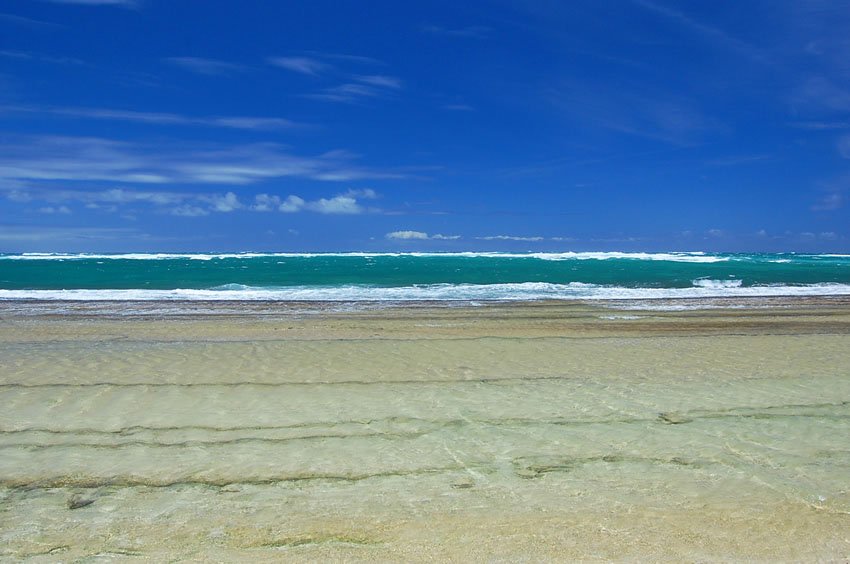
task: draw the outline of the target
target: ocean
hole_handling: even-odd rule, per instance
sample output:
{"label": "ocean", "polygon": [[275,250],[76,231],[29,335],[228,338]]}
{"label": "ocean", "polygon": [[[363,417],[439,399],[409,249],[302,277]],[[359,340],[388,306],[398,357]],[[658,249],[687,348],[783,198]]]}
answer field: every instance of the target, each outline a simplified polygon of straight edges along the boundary
{"label": "ocean", "polygon": [[0,299],[83,300],[179,300],[340,301],[391,302],[418,301],[486,301],[583,300],[850,295],[850,255],[822,254],[738,254],[697,252],[641,253],[612,252],[514,253],[465,252],[461,253],[366,253],[94,254],[0,254]]}

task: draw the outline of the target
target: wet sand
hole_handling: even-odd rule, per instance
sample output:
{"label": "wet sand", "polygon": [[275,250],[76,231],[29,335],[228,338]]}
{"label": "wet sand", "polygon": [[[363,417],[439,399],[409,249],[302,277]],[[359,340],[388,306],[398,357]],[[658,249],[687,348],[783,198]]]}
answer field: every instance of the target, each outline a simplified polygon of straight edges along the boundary
{"label": "wet sand", "polygon": [[846,298],[711,301],[711,309],[656,311],[634,303],[550,303],[441,307],[425,304],[388,308],[299,304],[188,304],[0,303],[0,559],[43,561],[156,560],[539,561],[556,559],[795,560],[844,561],[850,555],[850,303]]}

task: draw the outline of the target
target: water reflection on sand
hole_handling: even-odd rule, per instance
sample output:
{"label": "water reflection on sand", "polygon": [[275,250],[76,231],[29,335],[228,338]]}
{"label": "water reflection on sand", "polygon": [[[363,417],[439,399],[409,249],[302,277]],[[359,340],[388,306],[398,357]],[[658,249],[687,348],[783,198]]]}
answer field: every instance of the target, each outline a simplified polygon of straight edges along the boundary
{"label": "water reflection on sand", "polygon": [[825,299],[635,314],[612,305],[552,304],[328,309],[289,304],[186,311],[118,312],[84,306],[0,304],[0,557],[70,560],[85,557],[233,559],[500,559],[534,558],[841,559],[850,554],[850,491],[850,307],[842,299]]}

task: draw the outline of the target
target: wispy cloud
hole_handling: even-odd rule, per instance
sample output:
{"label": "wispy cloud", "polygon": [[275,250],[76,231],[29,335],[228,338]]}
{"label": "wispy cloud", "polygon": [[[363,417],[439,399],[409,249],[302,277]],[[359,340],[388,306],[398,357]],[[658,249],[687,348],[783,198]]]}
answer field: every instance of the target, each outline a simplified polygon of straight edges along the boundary
{"label": "wispy cloud", "polygon": [[387,233],[384,237],[391,240],[456,240],[461,239],[461,235],[450,235],[438,234],[430,235],[426,232],[410,230],[401,230]]}
{"label": "wispy cloud", "polygon": [[295,72],[312,76],[317,76],[321,73],[332,68],[332,66],[315,58],[300,56],[290,56],[288,57],[272,57],[267,60],[271,65],[289,70]]}
{"label": "wispy cloud", "polygon": [[846,202],[845,195],[839,191],[832,191],[820,197],[810,208],[814,211],[832,211],[843,207]]}
{"label": "wispy cloud", "polygon": [[19,189],[13,193],[6,193],[14,201],[28,202],[39,201],[55,205],[71,203],[82,204],[91,209],[104,209],[108,211],[115,211],[115,206],[139,204],[147,204],[163,206],[179,204],[189,200],[206,196],[187,192],[142,190],[123,188],[115,188],[100,190],[69,189],[39,186],[34,186],[23,191]]}
{"label": "wispy cloud", "polygon": [[493,31],[491,27],[477,25],[460,28],[449,28],[433,25],[424,25],[420,29],[426,33],[437,35],[452,37],[484,39]]}
{"label": "wispy cloud", "polygon": [[802,121],[798,122],[792,122],[787,125],[795,128],[809,130],[839,130],[850,129],[850,121]]}
{"label": "wispy cloud", "polygon": [[850,91],[836,84],[830,79],[823,77],[812,77],[792,95],[792,102],[796,108],[804,110],[850,112]]}
{"label": "wispy cloud", "polygon": [[352,103],[361,101],[365,99],[378,97],[382,95],[381,89],[366,85],[353,83],[346,83],[338,86],[327,88],[317,93],[306,94],[305,97],[319,100],[335,102]]}
{"label": "wispy cloud", "polygon": [[762,50],[733,36],[721,29],[701,22],[679,11],[649,0],[632,0],[635,4],[664,17],[715,44],[745,56],[754,62],[763,63],[770,63],[769,59]]}
{"label": "wispy cloud", "polygon": [[49,28],[64,27],[59,24],[44,21],[6,13],[0,13],[0,22],[31,28]]}
{"label": "wispy cloud", "polygon": [[365,74],[349,71],[346,67],[365,64],[384,64],[373,58],[315,52],[308,52],[311,56],[301,55],[271,57],[266,60],[271,65],[315,78],[334,79],[343,83],[328,86],[316,92],[304,94],[303,97],[323,101],[343,103],[356,103],[389,95],[403,88],[403,81],[397,77],[384,74]]}
{"label": "wispy cloud", "polygon": [[727,126],[706,115],[689,98],[673,96],[668,92],[637,83],[624,83],[615,88],[604,82],[571,79],[563,82],[556,87],[548,90],[544,94],[554,106],[576,121],[590,128],[603,128],[614,132],[637,136],[679,146],[687,146],[699,141],[705,134],[723,132]]}
{"label": "wispy cloud", "polygon": [[839,139],[837,147],[839,153],[842,157],[846,159],[850,159],[850,135],[844,135]]}
{"label": "wispy cloud", "polygon": [[41,226],[36,227],[30,226],[0,225],[0,242],[9,243],[31,243],[65,241],[78,241],[147,238],[145,234],[139,233],[136,229],[117,228],[67,227],[68,228]]}
{"label": "wispy cloud", "polygon": [[103,108],[48,107],[26,106],[0,106],[0,114],[7,113],[51,114],[64,117],[75,118],[126,121],[165,125],[194,125],[253,130],[273,130],[288,129],[305,126],[283,118],[252,117],[242,116],[198,117],[170,113],[148,112]]}
{"label": "wispy cloud", "polygon": [[442,109],[453,111],[475,111],[475,108],[467,104],[447,104],[442,106]]}
{"label": "wispy cloud", "polygon": [[344,54],[318,51],[304,51],[305,54],[311,56],[327,60],[332,60],[363,65],[381,66],[386,64],[385,62],[375,58],[361,55]]}
{"label": "wispy cloud", "polygon": [[287,129],[305,127],[310,126],[283,118],[255,117],[246,117],[233,116],[227,117],[200,118],[199,124],[239,129],[258,130],[270,130]]}
{"label": "wispy cloud", "polygon": [[383,75],[357,75],[352,78],[357,82],[350,82],[324,89],[319,92],[305,95],[305,97],[323,101],[347,103],[357,103],[365,100],[391,96],[402,88],[402,81],[395,77]]}
{"label": "wispy cloud", "polygon": [[247,70],[245,66],[238,64],[215,59],[195,57],[169,57],[164,60],[169,63],[198,74],[213,76],[224,76],[242,72]]}
{"label": "wispy cloud", "polygon": [[721,167],[743,165],[768,160],[772,158],[770,154],[759,154],[755,155],[739,155],[723,157],[708,160],[706,163],[710,166],[717,166]]}
{"label": "wispy cloud", "polygon": [[103,181],[142,184],[220,184],[243,185],[274,178],[296,177],[330,181],[345,181],[367,179],[402,178],[409,175],[404,171],[388,169],[380,170],[358,165],[355,156],[345,151],[334,151],[311,157],[290,154],[276,143],[261,143],[242,145],[204,145],[195,147],[148,145],[91,137],[30,136],[0,139],[0,180],[39,181]]}
{"label": "wispy cloud", "polygon": [[25,51],[21,51],[1,50],[0,57],[22,61],[64,65],[85,65],[88,64],[79,59],[65,56],[58,57]]}
{"label": "wispy cloud", "polygon": [[359,75],[354,77],[358,82],[378,87],[393,89],[398,89],[402,88],[402,82],[399,78],[383,75]]}
{"label": "wispy cloud", "polygon": [[140,0],[41,0],[47,2],[65,4],[90,5],[91,6],[118,6],[132,8],[138,7],[140,3]]}
{"label": "wispy cloud", "polygon": [[[823,182],[820,187],[821,194],[811,207],[811,211],[822,212],[827,212],[836,210],[844,207],[850,200],[848,196],[850,193],[850,175],[844,175],[827,182]],[[844,158],[850,159],[850,135],[843,137],[839,142],[838,150]]]}

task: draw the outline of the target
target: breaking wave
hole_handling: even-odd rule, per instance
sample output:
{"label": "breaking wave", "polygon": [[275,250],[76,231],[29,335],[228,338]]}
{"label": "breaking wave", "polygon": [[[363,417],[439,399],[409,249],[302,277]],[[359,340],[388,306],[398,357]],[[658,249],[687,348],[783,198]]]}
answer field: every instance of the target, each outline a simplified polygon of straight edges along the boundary
{"label": "breaking wave", "polygon": [[258,287],[230,284],[208,289],[184,289],[162,290],[130,289],[7,290],[0,290],[0,299],[7,300],[29,299],[33,300],[114,301],[159,301],[178,300],[201,301],[309,301],[332,302],[362,301],[369,302],[436,301],[509,301],[565,300],[633,300],[689,298],[813,296],[850,295],[850,284],[827,283],[804,285],[778,285],[744,286],[737,280],[729,281],[697,280],[691,288],[635,288],[578,283],[558,284],[531,282],[511,284],[443,284],[384,287],[352,285],[330,287],[326,286]]}

